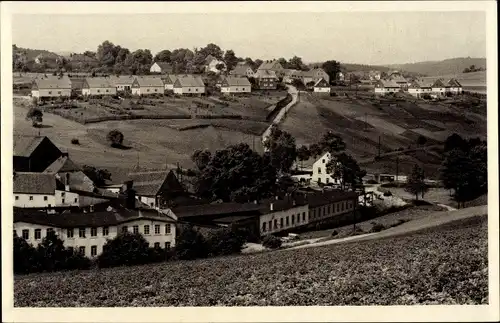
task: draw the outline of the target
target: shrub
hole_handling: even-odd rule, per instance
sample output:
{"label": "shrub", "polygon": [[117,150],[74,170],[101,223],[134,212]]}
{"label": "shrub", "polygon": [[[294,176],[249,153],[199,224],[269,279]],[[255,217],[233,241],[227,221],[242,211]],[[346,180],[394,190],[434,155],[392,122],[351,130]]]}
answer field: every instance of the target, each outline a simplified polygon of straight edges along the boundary
{"label": "shrub", "polygon": [[331,234],[332,238],[333,236],[337,236],[338,235],[338,231],[337,230],[333,230]]}
{"label": "shrub", "polygon": [[188,260],[207,257],[209,253],[209,247],[202,234],[189,225],[180,230],[180,234],[177,238],[176,247],[176,257],[179,259],[184,259]]}
{"label": "shrub", "polygon": [[273,249],[277,249],[281,247],[282,243],[282,240],[279,238],[273,235],[267,235],[263,238],[262,242],[263,246],[267,248]]}
{"label": "shrub", "polygon": [[123,142],[124,137],[123,135],[120,131],[116,130],[113,130],[109,132],[107,136],[107,140],[111,143],[111,146],[121,146]]}
{"label": "shrub", "polygon": [[145,239],[141,234],[134,234],[127,232],[122,232],[113,239],[107,241],[103,248],[103,252],[98,256],[97,261],[98,266],[102,268],[119,266],[124,265],[135,265],[148,263],[150,260],[150,253],[147,241]]}
{"label": "shrub", "polygon": [[209,255],[211,256],[228,255],[238,253],[240,253],[242,248],[245,241],[244,237],[229,229],[222,229],[212,233],[208,239],[207,243],[209,248]]}
{"label": "shrub", "polygon": [[389,191],[385,191],[383,194],[383,196],[389,197],[387,196],[392,196],[392,192],[388,190]]}
{"label": "shrub", "polygon": [[382,224],[378,223],[374,223],[371,228],[370,232],[379,232],[383,230],[385,230],[385,226]]}
{"label": "shrub", "polygon": [[79,145],[80,143],[79,144],[79,139],[73,138],[72,140],[71,138],[71,143],[75,145]]}

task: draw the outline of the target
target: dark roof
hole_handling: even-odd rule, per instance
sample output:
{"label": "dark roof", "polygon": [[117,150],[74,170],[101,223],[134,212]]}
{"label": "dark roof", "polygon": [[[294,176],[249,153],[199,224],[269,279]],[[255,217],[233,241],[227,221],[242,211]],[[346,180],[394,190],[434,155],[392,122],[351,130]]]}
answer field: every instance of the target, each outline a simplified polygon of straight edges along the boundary
{"label": "dark roof", "polygon": [[165,62],[154,62],[161,68],[162,72],[164,70],[166,70],[171,72],[173,67],[169,63]]}
{"label": "dark roof", "polygon": [[14,146],[13,149],[13,155],[23,157],[30,157],[37,147],[46,139],[50,141],[47,137],[43,136],[24,136],[26,135],[19,136],[15,135],[13,139]]}
{"label": "dark roof", "polygon": [[133,181],[133,187],[137,195],[144,196],[156,196],[159,192],[165,182],[168,189],[175,191],[183,190],[182,189],[175,174],[174,174],[172,170],[168,171],[164,170],[165,171],[155,171],[135,172],[129,174],[129,180]]}
{"label": "dark roof", "polygon": [[13,193],[40,194],[55,194],[56,186],[56,179],[54,174],[46,173],[19,172],[15,172],[13,179]]}
{"label": "dark roof", "polygon": [[77,165],[67,156],[60,156],[60,157],[44,170],[44,172],[49,173],[70,172],[77,171],[81,171],[81,168]]}
{"label": "dark roof", "polygon": [[353,192],[348,192],[337,190],[326,190],[324,191],[319,191],[312,193],[305,193],[309,206],[313,208],[316,207],[344,200],[357,198],[357,193]]}
{"label": "dark roof", "polygon": [[[293,197],[289,195],[279,198],[281,199],[276,200],[276,198],[271,198],[260,202],[259,205],[261,206],[260,211],[264,214],[272,213],[285,210],[292,209],[292,208],[307,205],[307,200],[305,200],[303,196],[298,195]],[[273,205],[272,210],[271,209],[271,204]]]}
{"label": "dark roof", "polygon": [[198,216],[212,216],[230,214],[240,213],[247,212],[258,212],[262,207],[262,205],[250,203],[215,203],[213,204],[194,205],[188,206],[184,206],[174,207],[172,210],[178,218],[182,218]]}
{"label": "dark roof", "polygon": [[76,190],[89,192],[93,192],[95,186],[91,180],[87,177],[83,171],[79,171],[77,172],[71,172],[59,173],[60,180],[62,184],[67,185],[67,181],[69,176],[69,186],[71,191]]}
{"label": "dark roof", "polygon": [[50,77],[35,79],[34,82],[36,85],[38,89],[70,89],[72,88],[71,81],[68,76],[58,77],[54,76],[50,76]]}
{"label": "dark roof", "polygon": [[213,222],[216,223],[229,224],[247,220],[255,218],[257,214],[255,215],[241,215],[231,216],[220,218],[214,219]]}

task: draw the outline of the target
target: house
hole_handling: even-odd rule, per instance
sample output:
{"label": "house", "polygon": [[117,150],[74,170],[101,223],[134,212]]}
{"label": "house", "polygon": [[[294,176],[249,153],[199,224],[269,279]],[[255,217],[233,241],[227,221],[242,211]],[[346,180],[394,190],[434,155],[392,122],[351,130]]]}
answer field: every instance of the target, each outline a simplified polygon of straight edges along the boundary
{"label": "house", "polygon": [[334,174],[327,172],[327,166],[331,158],[331,153],[327,152],[317,160],[313,164],[313,173],[311,179],[311,183],[324,184],[329,184],[340,185],[339,179],[332,176]]}
{"label": "house", "polygon": [[171,64],[164,62],[154,62],[151,67],[150,70],[151,73],[167,74],[171,74],[173,70],[173,68]]}
{"label": "house", "polygon": [[71,191],[96,192],[96,187],[92,180],[84,173],[82,168],[71,160],[67,154],[60,157],[44,170],[44,174],[45,173],[55,174],[56,179],[60,181],[63,185],[68,185]]}
{"label": "house", "polygon": [[463,91],[462,85],[459,82],[459,81],[453,78],[446,82],[446,88],[447,92],[451,92],[453,94],[461,94]]}
{"label": "house", "polygon": [[306,197],[308,205],[309,215],[309,225],[326,224],[326,223],[340,225],[347,222],[352,221],[352,217],[358,200],[358,194],[355,192],[348,192],[337,190],[324,190],[311,193],[306,193]]}
{"label": "house", "polygon": [[167,204],[169,200],[185,193],[184,189],[174,172],[171,170],[169,171],[147,171],[130,173],[128,178],[132,183],[136,196],[138,200],[152,208],[158,208],[163,207]]}
{"label": "house", "polygon": [[233,70],[230,71],[230,75],[244,77],[253,77],[254,73],[253,69],[247,64],[243,63],[243,64],[238,63]]}
{"label": "house", "polygon": [[166,75],[162,78],[164,83],[165,89],[166,90],[173,91],[175,82],[177,79],[177,75],[171,74],[167,74],[169,75]]}
{"label": "house", "polygon": [[243,93],[250,93],[251,91],[251,84],[247,78],[248,77],[227,76],[222,80],[221,87],[221,92],[226,94]]}
{"label": "house", "polygon": [[375,94],[380,94],[395,93],[401,91],[401,86],[395,82],[394,81],[384,80],[379,80],[375,83],[375,87],[374,90]]}
{"label": "house", "polygon": [[87,96],[96,96],[113,95],[117,95],[117,89],[110,79],[105,77],[89,77],[84,80],[82,88],[82,95]]}
{"label": "house", "polygon": [[16,172],[14,172],[13,179],[13,184],[14,206],[24,208],[45,208],[69,206],[79,206],[78,194],[69,191],[69,187],[64,185],[56,179],[55,175],[50,173]]}
{"label": "house", "polygon": [[278,77],[283,77],[285,72],[283,66],[276,60],[268,60],[264,62],[258,67],[257,71],[261,70],[262,71],[272,71]]}
{"label": "house", "polygon": [[301,71],[293,69],[285,69],[284,71],[283,82],[290,84],[295,80],[300,80],[301,76]]}
{"label": "house", "polygon": [[382,73],[380,71],[372,70],[370,72],[369,70],[368,76],[371,81],[377,81],[381,79]]}
{"label": "house", "polygon": [[163,81],[160,77],[148,76],[137,76],[133,82],[131,87],[132,95],[140,95],[138,96],[146,95],[159,94],[163,95],[165,91],[165,86]]}
{"label": "house", "polygon": [[135,196],[118,199],[112,203],[105,209],[86,212],[79,210],[73,212],[67,211],[56,214],[49,214],[39,211],[14,208],[14,234],[23,238],[29,243],[36,247],[49,233],[55,233],[63,242],[65,246],[73,249],[88,257],[97,257],[101,252],[108,239],[113,239],[121,232],[126,231],[142,234],[150,246],[168,249],[175,246],[176,228],[176,220],[175,215],[148,208],[139,204],[130,203],[131,198],[135,203]]}
{"label": "house", "polygon": [[191,75],[185,74],[187,75],[178,75],[173,87],[174,93],[183,95],[187,94],[196,95],[201,95],[205,93],[205,85],[200,75]]}
{"label": "house", "polygon": [[346,77],[345,79],[345,75],[344,73],[340,71],[340,72],[337,73],[336,78],[337,80],[342,82],[345,81]]}
{"label": "house", "polygon": [[113,84],[117,91],[118,92],[131,92],[132,85],[135,79],[135,76],[128,76],[125,75],[121,76],[110,76],[110,80],[111,84]]}
{"label": "house", "polygon": [[85,78],[78,77],[74,77],[72,73],[72,77],[70,78],[71,84],[71,89],[73,94],[78,96],[83,94],[83,87],[85,82]]}
{"label": "house", "polygon": [[308,71],[302,71],[301,74],[301,79],[304,85],[306,85],[310,83],[315,83],[319,81],[320,79],[324,79],[329,85],[330,79],[330,78],[328,74],[321,68],[318,68],[318,67]]}
{"label": "house", "polygon": [[282,200],[278,196],[274,199],[267,200],[262,203],[261,214],[259,218],[260,235],[264,236],[268,234],[281,234],[292,231],[300,227],[307,226],[309,222],[309,211],[307,202],[302,198],[297,198],[289,196],[285,196]]}
{"label": "house", "polygon": [[57,76],[48,76],[50,77],[39,78],[35,79],[32,84],[32,97],[35,97],[39,99],[52,98],[62,97],[63,98],[70,98],[72,90],[71,80],[66,76],[61,77]]}
{"label": "house", "polygon": [[36,56],[34,60],[36,64],[45,64],[43,63],[52,64],[56,64],[60,62],[62,58],[58,55],[54,53],[48,52],[46,53],[42,53]]}
{"label": "house", "polygon": [[[208,55],[205,60],[205,72],[213,72],[218,74],[222,71],[224,71],[228,68],[227,67],[224,61],[218,59],[211,55]],[[216,67],[220,65],[221,64],[224,66],[220,70]]]}
{"label": "house", "polygon": [[19,172],[42,172],[57,159],[64,154],[59,149],[47,136],[22,136],[14,135],[13,140],[13,170]]}
{"label": "house", "polygon": [[437,79],[432,85],[432,93],[438,95],[445,95],[447,91],[447,84],[441,79]]}
{"label": "house", "polygon": [[330,84],[324,79],[322,77],[321,79],[317,81],[314,85],[313,90],[316,93],[324,93],[329,94],[331,90]]}
{"label": "house", "polygon": [[422,97],[423,95],[428,94],[430,95],[432,92],[432,87],[433,83],[432,81],[421,79],[423,80],[415,80],[411,82],[408,88],[408,93],[418,98]]}
{"label": "house", "polygon": [[275,89],[277,88],[278,78],[275,72],[271,70],[266,70],[260,69],[255,72],[254,77],[257,83],[259,89],[267,90],[270,89]]}
{"label": "house", "polygon": [[405,91],[408,89],[409,81],[405,78],[404,78],[402,74],[398,72],[392,72],[387,78],[387,80],[391,81],[399,85],[400,88],[404,91]]}

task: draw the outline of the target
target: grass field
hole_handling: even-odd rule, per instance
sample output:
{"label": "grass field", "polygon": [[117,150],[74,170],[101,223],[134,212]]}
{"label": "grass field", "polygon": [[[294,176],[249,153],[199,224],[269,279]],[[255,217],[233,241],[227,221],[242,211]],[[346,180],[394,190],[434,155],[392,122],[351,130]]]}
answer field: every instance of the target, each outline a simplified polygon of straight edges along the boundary
{"label": "grass field", "polygon": [[14,277],[14,306],[19,307],[102,307],[125,306],[227,306],[362,305],[465,304],[488,304],[487,216],[477,216],[400,236],[326,246],[202,260],[177,262],[91,271],[37,274]]}

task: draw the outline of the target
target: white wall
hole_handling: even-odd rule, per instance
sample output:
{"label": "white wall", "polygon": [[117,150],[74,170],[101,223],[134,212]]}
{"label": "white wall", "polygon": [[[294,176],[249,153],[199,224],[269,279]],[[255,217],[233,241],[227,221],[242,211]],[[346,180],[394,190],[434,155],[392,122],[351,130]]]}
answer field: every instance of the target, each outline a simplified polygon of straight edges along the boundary
{"label": "white wall", "polygon": [[155,197],[140,196],[136,196],[137,199],[142,202],[151,207],[157,207],[156,202],[156,201]]}
{"label": "white wall", "polygon": [[156,63],[155,63],[151,66],[150,71],[152,73],[161,73],[161,67]]}
{"label": "white wall", "polygon": [[141,95],[160,94],[164,94],[164,86],[160,87],[148,87],[132,88],[132,94],[135,95]]}
{"label": "white wall", "polygon": [[117,89],[115,88],[83,88],[82,90],[82,94],[85,95],[116,95]]}
{"label": "white wall", "polygon": [[29,208],[32,207],[47,207],[51,206],[52,207],[56,205],[56,200],[55,195],[31,194],[24,194],[14,193],[14,206],[17,207]]}
{"label": "white wall", "polygon": [[[126,226],[129,232],[133,232],[134,226],[138,226],[139,231],[149,243],[152,248],[155,242],[159,242],[161,248],[165,248],[165,242],[170,242],[171,247],[175,247],[175,242],[176,230],[174,222],[168,223],[150,220],[142,219],[121,224],[119,230]],[[155,225],[160,225],[160,230],[159,234],[155,234]],[[147,224],[149,227],[149,234],[145,234],[145,227]],[[166,234],[166,226],[170,226],[170,233]]]}
{"label": "white wall", "polygon": [[313,165],[313,172],[311,180],[315,183],[321,183],[326,184],[331,183],[336,184],[340,184],[339,180],[332,177],[330,173],[327,172],[327,167],[326,167],[330,159],[330,155],[329,153],[325,153],[322,157],[317,160]]}
{"label": "white wall", "polygon": [[314,92],[327,93],[331,92],[330,91],[330,87],[314,87]]}
{"label": "white wall", "polygon": [[333,217],[342,214],[353,211],[355,203],[355,199],[351,200],[346,200],[335,202],[329,203],[331,204],[323,205],[318,207],[310,208],[310,218],[309,222],[315,222]]}
{"label": "white wall", "polygon": [[76,193],[65,191],[56,190],[55,193],[55,200],[56,206],[79,206],[79,195]]}
{"label": "white wall", "polygon": [[203,94],[205,91],[205,87],[180,87],[176,88],[173,88],[175,94]]}
{"label": "white wall", "polygon": [[71,89],[39,89],[37,90],[32,90],[32,96],[35,97],[69,97],[71,94]]}
{"label": "white wall", "polygon": [[[261,235],[265,235],[301,226],[306,224],[309,222],[308,205],[298,206],[287,210],[279,211],[263,215],[260,216],[259,223],[259,228]],[[266,231],[263,230],[263,223],[266,223]],[[293,226],[291,216],[294,216],[295,220]],[[272,226],[271,231],[269,228],[269,220]],[[297,221],[297,215],[300,215],[300,221]],[[288,216],[288,224],[287,226],[286,218]],[[283,227],[281,224],[281,219],[283,219]],[[276,220],[277,227],[275,229],[275,220]],[[305,213],[305,221],[302,219]]]}
{"label": "white wall", "polygon": [[251,87],[249,86],[230,86],[226,87],[221,87],[221,92],[224,93],[250,93],[251,91]]}

